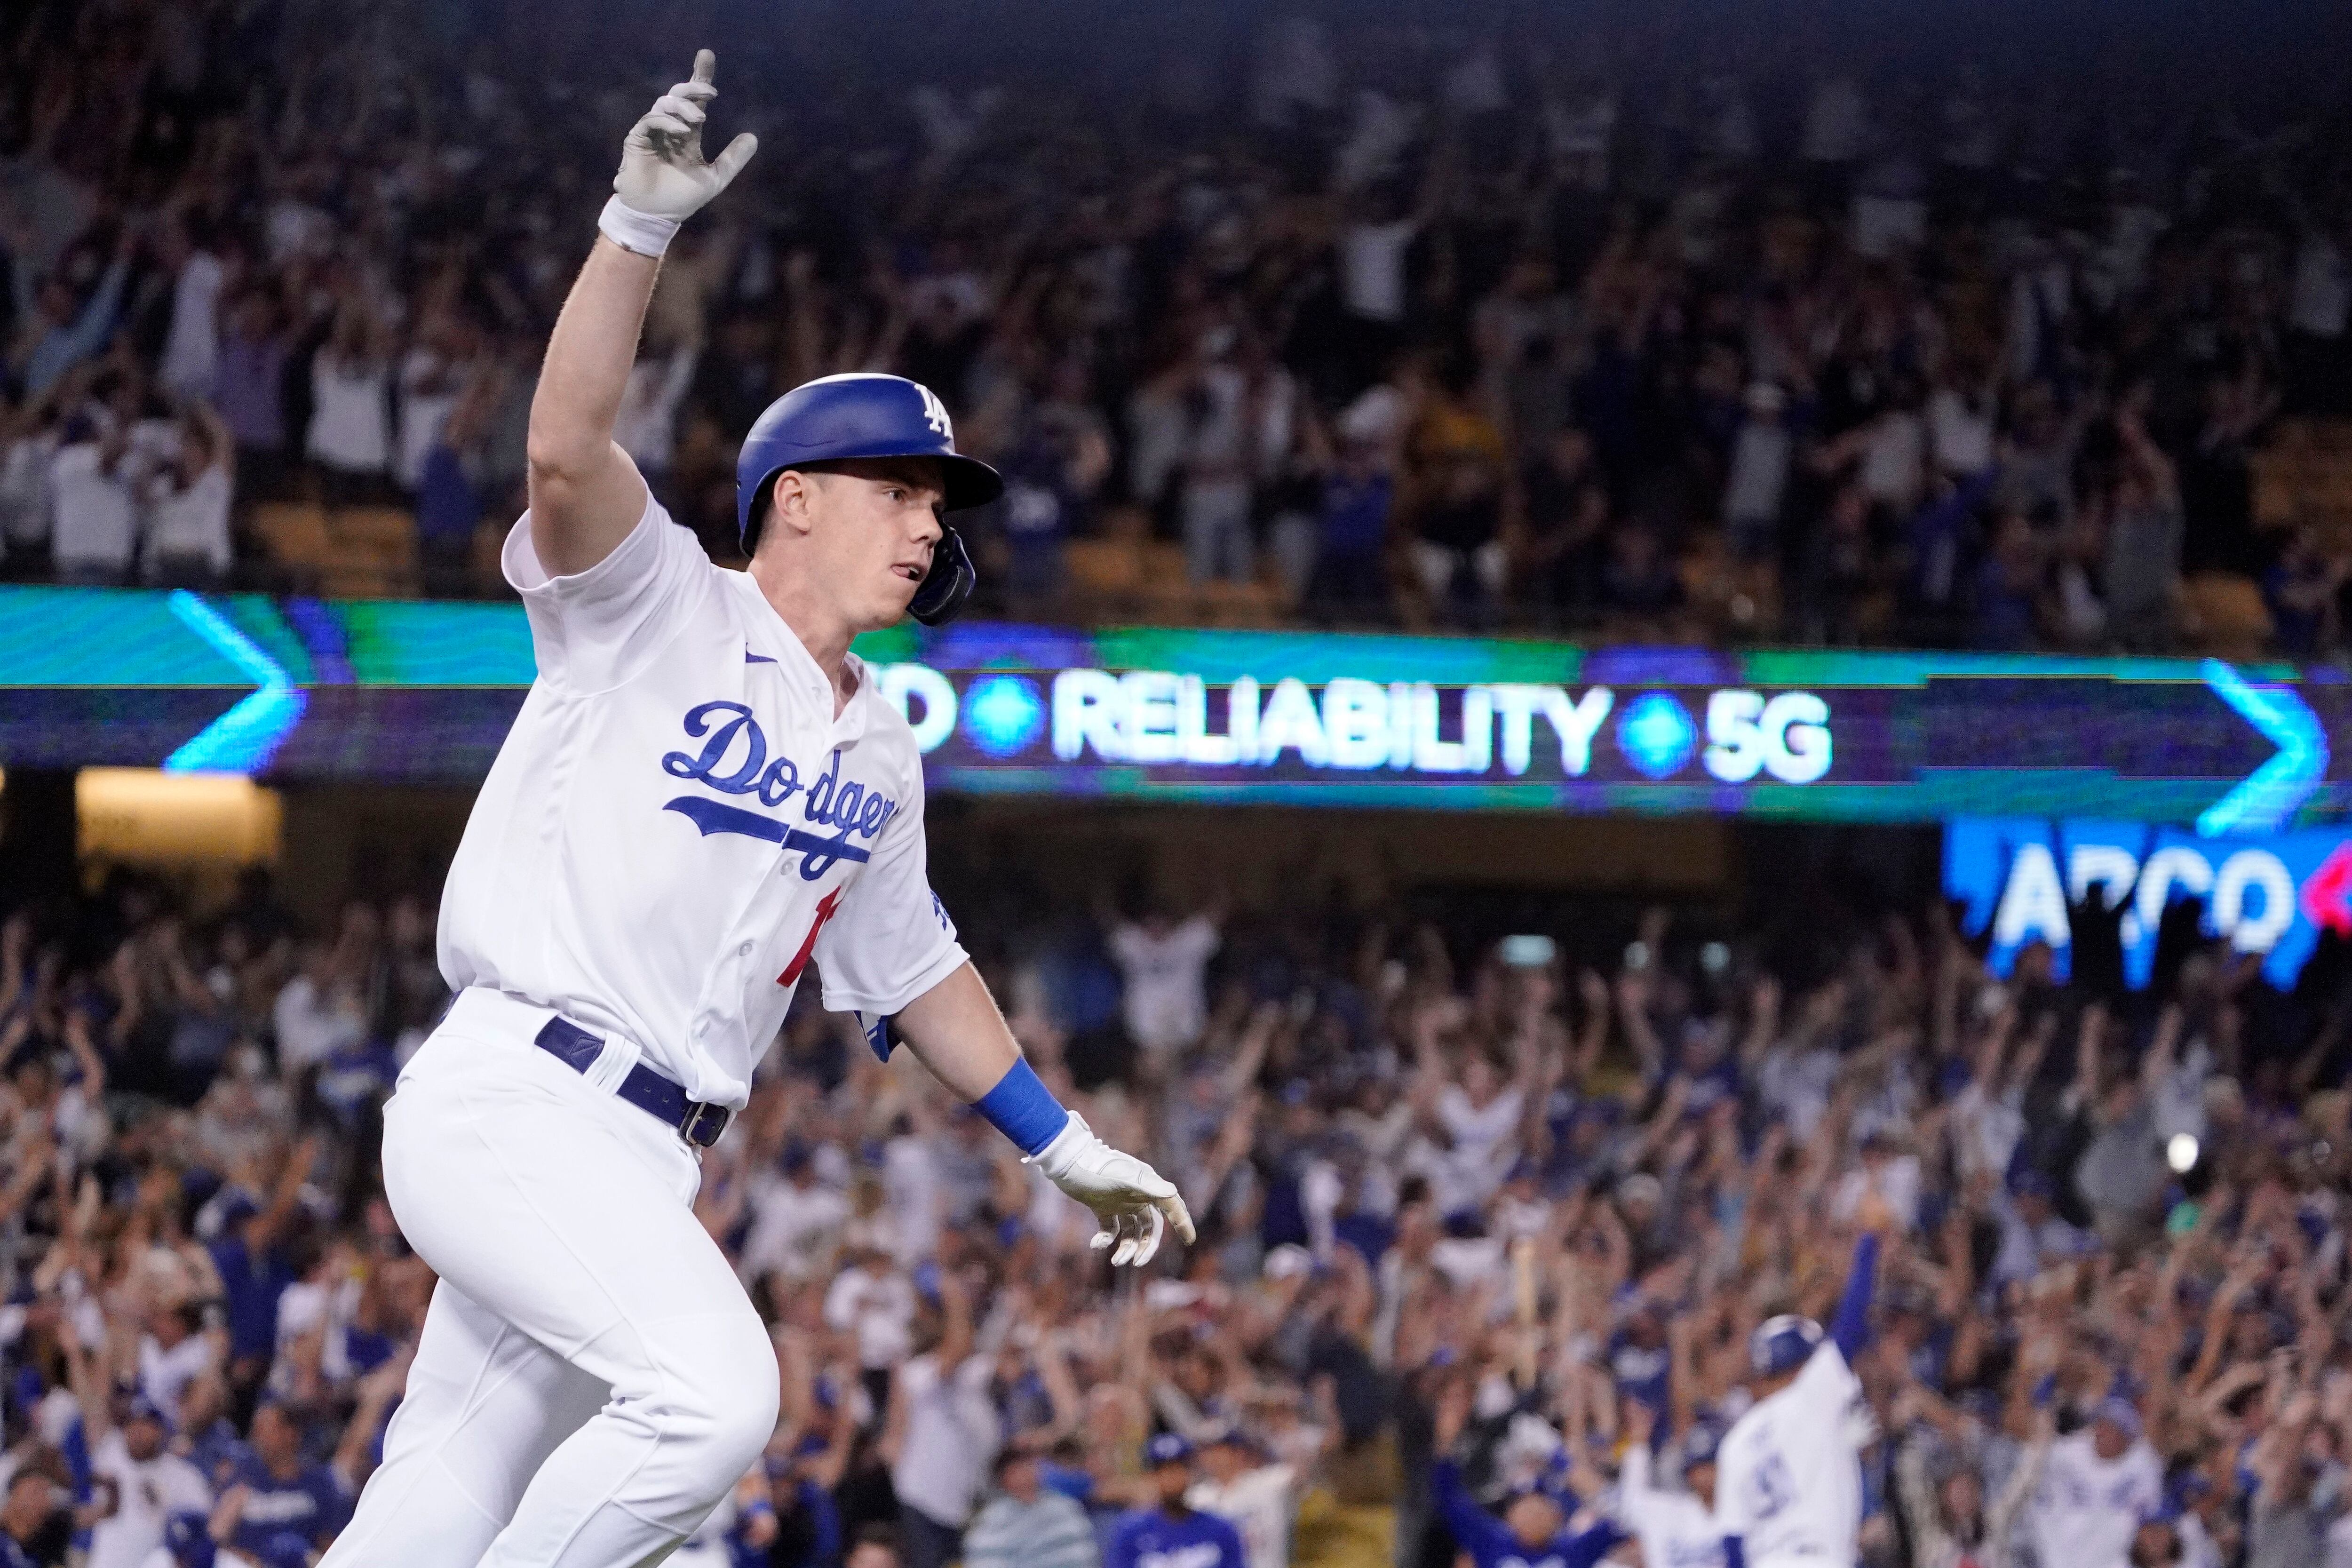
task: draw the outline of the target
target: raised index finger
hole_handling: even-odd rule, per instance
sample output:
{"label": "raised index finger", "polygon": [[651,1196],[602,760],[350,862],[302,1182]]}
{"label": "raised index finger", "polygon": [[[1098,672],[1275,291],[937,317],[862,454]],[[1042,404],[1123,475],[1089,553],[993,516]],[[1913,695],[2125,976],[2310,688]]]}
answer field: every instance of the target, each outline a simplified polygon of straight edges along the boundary
{"label": "raised index finger", "polygon": [[715,53],[708,48],[697,50],[690,79],[693,83],[708,86],[713,82],[715,74]]}

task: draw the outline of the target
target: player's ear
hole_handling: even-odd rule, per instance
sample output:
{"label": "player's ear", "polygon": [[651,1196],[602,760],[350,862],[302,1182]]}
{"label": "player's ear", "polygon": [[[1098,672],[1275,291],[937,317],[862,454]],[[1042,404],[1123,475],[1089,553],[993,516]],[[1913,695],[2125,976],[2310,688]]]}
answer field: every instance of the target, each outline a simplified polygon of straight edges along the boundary
{"label": "player's ear", "polygon": [[797,469],[787,468],[779,472],[772,481],[768,517],[771,521],[804,534],[810,527],[809,504],[814,484],[813,476]]}

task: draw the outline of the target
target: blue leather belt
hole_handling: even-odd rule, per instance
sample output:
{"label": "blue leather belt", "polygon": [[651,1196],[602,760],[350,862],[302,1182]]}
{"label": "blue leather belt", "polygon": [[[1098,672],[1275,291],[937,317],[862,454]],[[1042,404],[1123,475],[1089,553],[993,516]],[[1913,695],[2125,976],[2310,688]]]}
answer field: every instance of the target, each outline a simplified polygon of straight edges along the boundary
{"label": "blue leather belt", "polygon": [[[690,1100],[682,1086],[642,1062],[633,1068],[614,1090],[618,1098],[667,1123],[692,1146],[708,1149],[721,1138],[733,1114],[723,1105]],[[586,1074],[600,1058],[606,1042],[559,1016],[549,1019],[536,1036],[536,1045],[577,1072]]]}

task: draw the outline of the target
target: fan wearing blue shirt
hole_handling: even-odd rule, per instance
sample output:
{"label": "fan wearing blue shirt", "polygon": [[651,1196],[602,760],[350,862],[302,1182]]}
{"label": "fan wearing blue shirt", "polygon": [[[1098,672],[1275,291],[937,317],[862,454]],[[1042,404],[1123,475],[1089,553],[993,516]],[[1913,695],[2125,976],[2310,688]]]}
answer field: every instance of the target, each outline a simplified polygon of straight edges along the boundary
{"label": "fan wearing blue shirt", "polygon": [[299,1278],[283,1245],[319,1149],[313,1136],[294,1149],[265,1207],[242,1192],[233,1192],[222,1199],[222,1226],[209,1250],[223,1285],[235,1377],[248,1385],[266,1373],[276,1349],[278,1306],[283,1292]]}
{"label": "fan wearing blue shirt", "polygon": [[1193,1479],[1192,1447],[1181,1435],[1169,1433],[1153,1437],[1145,1448],[1145,1459],[1160,1506],[1132,1512],[1120,1521],[1113,1535],[1105,1568],[1244,1568],[1244,1549],[1235,1528],[1222,1517],[1191,1509],[1183,1500]]}
{"label": "fan wearing blue shirt", "polygon": [[303,1457],[300,1428],[281,1406],[267,1402],[257,1409],[251,1426],[251,1450],[237,1468],[230,1495],[235,1498],[228,1543],[240,1552],[256,1556],[268,1549],[275,1538],[290,1534],[315,1547],[324,1547],[346,1521],[351,1499],[330,1466]]}

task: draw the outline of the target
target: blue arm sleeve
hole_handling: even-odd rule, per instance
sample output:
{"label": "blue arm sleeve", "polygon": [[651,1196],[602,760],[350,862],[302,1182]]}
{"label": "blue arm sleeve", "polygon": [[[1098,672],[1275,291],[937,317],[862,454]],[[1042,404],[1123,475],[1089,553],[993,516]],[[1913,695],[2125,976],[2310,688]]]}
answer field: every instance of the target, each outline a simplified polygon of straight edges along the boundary
{"label": "blue arm sleeve", "polygon": [[1459,1466],[1451,1460],[1439,1462],[1433,1469],[1433,1499],[1444,1521],[1459,1547],[1482,1563],[1494,1555],[1495,1537],[1506,1528],[1485,1510],[1463,1484]]}
{"label": "blue arm sleeve", "polygon": [[1743,1538],[1737,1535],[1726,1535],[1722,1541],[1726,1568],[1745,1568]]}
{"label": "blue arm sleeve", "polygon": [[1874,1286],[1874,1274],[1879,1241],[1875,1234],[1864,1234],[1856,1243],[1851,1271],[1830,1331],[1832,1338],[1849,1362],[1869,1341],[1868,1315]]}

